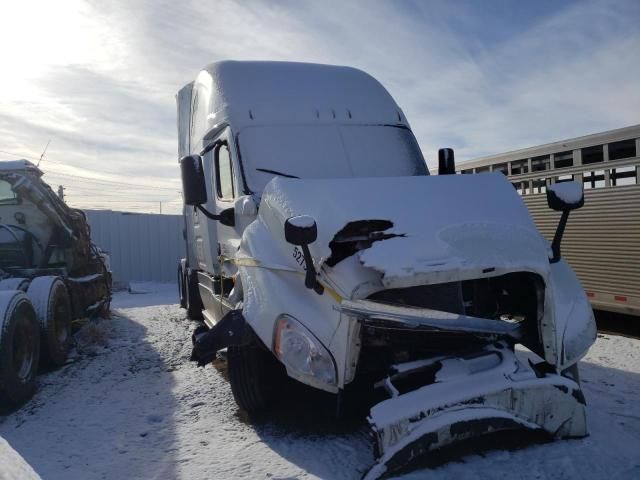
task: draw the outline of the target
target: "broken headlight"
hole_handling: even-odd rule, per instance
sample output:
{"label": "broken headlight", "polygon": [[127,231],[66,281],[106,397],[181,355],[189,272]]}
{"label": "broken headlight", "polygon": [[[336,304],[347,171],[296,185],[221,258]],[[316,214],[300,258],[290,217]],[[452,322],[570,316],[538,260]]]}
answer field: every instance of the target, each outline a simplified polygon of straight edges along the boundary
{"label": "broken headlight", "polygon": [[337,379],[335,363],[330,353],[314,335],[296,319],[287,315],[281,315],[276,322],[274,337],[274,352],[287,369],[287,373],[292,377],[302,382],[318,388],[332,392],[337,392]]}

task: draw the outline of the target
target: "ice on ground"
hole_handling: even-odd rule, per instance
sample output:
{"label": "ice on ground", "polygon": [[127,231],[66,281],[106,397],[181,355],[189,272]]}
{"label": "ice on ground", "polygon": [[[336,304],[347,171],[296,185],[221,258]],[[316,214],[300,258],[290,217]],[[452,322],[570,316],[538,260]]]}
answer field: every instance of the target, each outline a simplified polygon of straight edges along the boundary
{"label": "ice on ground", "polygon": [[[76,354],[65,367],[40,376],[37,396],[18,411],[0,419],[0,434],[44,479],[165,478],[189,479],[359,479],[374,460],[365,422],[348,426],[335,423],[328,413],[325,421],[305,398],[294,411],[285,410],[275,418],[256,425],[249,425],[234,405],[223,362],[200,369],[188,360],[194,323],[185,318],[184,311],[177,307],[176,285],[144,284],[132,290],[150,292],[142,294],[117,293],[114,297],[114,313],[107,346],[96,348],[93,355]],[[640,478],[640,401],[640,340],[602,334],[579,365],[588,406],[589,438],[536,445],[520,450],[499,450],[470,455],[430,470],[418,470],[397,478],[410,479],[517,479],[522,480]]]}

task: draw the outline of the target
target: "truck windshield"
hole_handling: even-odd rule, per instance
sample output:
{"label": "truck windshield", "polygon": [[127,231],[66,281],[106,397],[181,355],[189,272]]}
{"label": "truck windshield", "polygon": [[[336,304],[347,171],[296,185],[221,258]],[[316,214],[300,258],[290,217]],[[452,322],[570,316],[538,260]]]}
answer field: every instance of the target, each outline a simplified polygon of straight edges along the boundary
{"label": "truck windshield", "polygon": [[290,177],[309,178],[383,177],[429,175],[428,169],[412,132],[408,129],[389,126],[340,126],[336,125],[298,126],[255,126],[244,129],[238,134],[238,143],[241,154],[245,176],[249,189],[260,193],[278,171]]}

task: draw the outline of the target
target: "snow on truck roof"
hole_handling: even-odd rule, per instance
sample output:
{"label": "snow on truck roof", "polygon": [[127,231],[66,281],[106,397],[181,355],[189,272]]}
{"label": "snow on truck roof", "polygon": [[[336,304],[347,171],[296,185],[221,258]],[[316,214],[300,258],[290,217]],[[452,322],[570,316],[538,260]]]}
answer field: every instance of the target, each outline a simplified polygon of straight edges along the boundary
{"label": "snow on truck roof", "polygon": [[403,112],[383,86],[371,76],[360,70],[350,67],[288,62],[244,61],[223,61],[210,64],[201,71],[193,85],[192,103],[196,108],[196,116],[206,116],[207,131],[225,122],[232,124],[237,129],[255,124],[298,122],[347,122],[357,124],[379,124],[408,125]]}
{"label": "snow on truck roof", "polygon": [[24,160],[0,160],[0,172],[5,171],[5,172],[14,171],[30,171],[42,175],[42,172],[38,168],[38,167],[31,162],[23,159]]}

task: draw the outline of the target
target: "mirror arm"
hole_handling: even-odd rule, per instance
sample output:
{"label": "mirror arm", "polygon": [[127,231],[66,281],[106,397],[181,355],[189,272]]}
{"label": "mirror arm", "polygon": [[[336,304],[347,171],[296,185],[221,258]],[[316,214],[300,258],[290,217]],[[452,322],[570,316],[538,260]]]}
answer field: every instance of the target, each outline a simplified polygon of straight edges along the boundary
{"label": "mirror arm", "polygon": [[570,210],[567,209],[562,211],[562,214],[554,236],[551,247],[552,247],[553,256],[550,260],[550,263],[557,263],[561,258],[561,251],[560,247],[565,228],[569,217]]}
{"label": "mirror arm", "polygon": [[234,212],[232,208],[223,211],[219,214],[214,214],[210,212],[206,209],[200,205],[195,205],[194,210],[196,209],[200,211],[208,218],[212,220],[220,221],[223,225],[232,227],[235,226],[235,221]]}
{"label": "mirror arm", "polygon": [[208,218],[214,220],[220,220],[222,216],[214,214],[210,212],[200,205],[195,205],[194,208],[200,211]]}
{"label": "mirror arm", "polygon": [[321,295],[324,291],[324,287],[318,282],[316,277],[317,273],[316,273],[312,258],[307,244],[303,244],[301,247],[303,254],[305,262],[306,269],[305,280],[305,284],[306,288],[313,289],[316,293]]}

